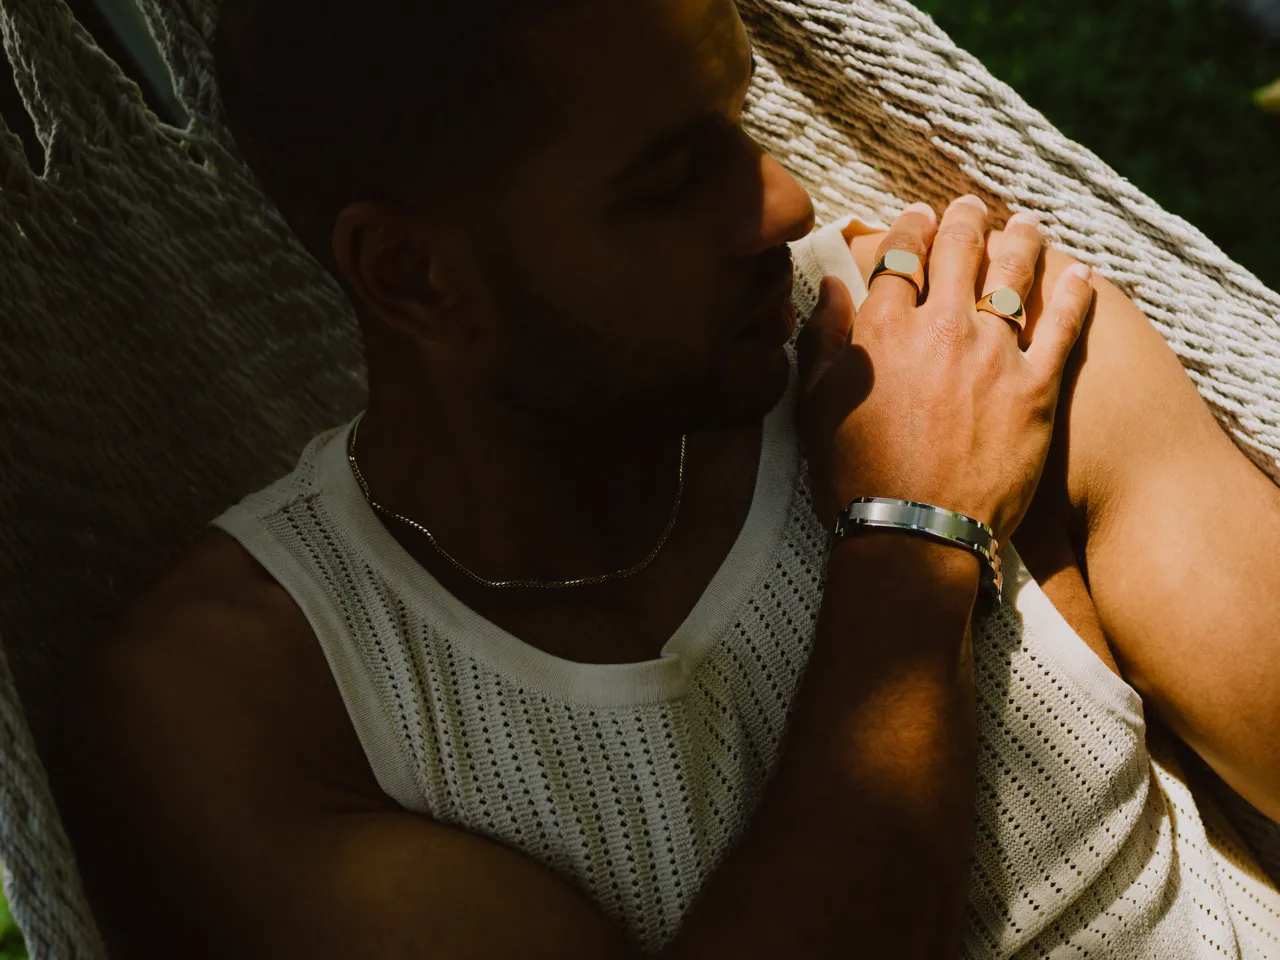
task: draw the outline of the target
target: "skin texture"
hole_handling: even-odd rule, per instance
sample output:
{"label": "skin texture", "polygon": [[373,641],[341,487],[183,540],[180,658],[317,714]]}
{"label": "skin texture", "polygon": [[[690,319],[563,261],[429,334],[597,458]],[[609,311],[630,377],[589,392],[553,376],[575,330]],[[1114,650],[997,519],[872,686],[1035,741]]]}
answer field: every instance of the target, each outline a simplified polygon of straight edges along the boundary
{"label": "skin texture", "polygon": [[[1280,820],[1280,560],[1274,546],[1280,536],[1280,493],[1219,428],[1171,349],[1139,309],[1113,284],[1095,275],[1096,308],[1065,374],[1055,438],[1032,512],[1014,536],[1015,544],[1051,599],[1101,657],[1100,629],[1124,678],[1142,695],[1148,720],[1168,727],[1205,759],[1234,789],[1272,819]],[[1074,261],[1059,251],[1046,248],[1028,304],[1027,342],[1060,273]],[[869,278],[882,232],[849,237],[863,277]],[[986,273],[1006,242],[1002,231],[992,231],[975,295],[990,291]]]}
{"label": "skin texture", "polygon": [[[354,204],[340,215],[333,237],[335,260],[369,314],[374,382],[356,453],[377,500],[420,521],[462,562],[488,579],[531,577],[567,579],[628,567],[649,552],[670,516],[681,435],[689,432],[689,472],[715,471],[731,433],[750,434],[786,389],[787,363],[781,342],[739,335],[750,314],[781,289],[792,269],[787,245],[814,227],[813,203],[798,183],[739,126],[752,64],[746,30],[729,0],[600,3],[548,18],[534,31],[547,81],[578,119],[571,136],[531,160],[496,223],[485,219],[464,229],[374,204]],[[609,182],[651,139],[701,116],[710,121],[695,143],[616,183]]]}
{"label": "skin texture", "polygon": [[[780,338],[737,336],[747,314],[788,266],[785,246],[814,227],[811,199],[738,125],[748,82],[748,39],[731,0],[632,0],[588,6],[575,18],[544,23],[538,37],[545,68],[579,116],[573,139],[536,158],[509,189],[510,205],[469,228],[417,212],[356,203],[334,225],[334,255],[370,315],[371,396],[356,455],[377,501],[424,524],[463,562],[487,577],[576,577],[631,565],[650,551],[670,516],[680,435],[690,434],[684,500],[671,538],[651,567],[629,580],[566,592],[486,591],[458,575],[414,532],[388,524],[407,552],[463,602],[532,645],[581,663],[650,660],[696,602],[741,529],[755,481],[762,417],[783,393],[788,367]],[[116,950],[126,956],[213,956],[366,955],[371,939],[412,935],[422,902],[457,894],[455,922],[504,957],[521,951],[505,939],[553,922],[573,927],[579,956],[607,956],[613,932],[590,905],[497,844],[405,816],[378,787],[311,628],[289,595],[230,537],[211,529],[132,610],[72,695],[62,752],[49,756],[50,773],[99,914],[123,927],[140,915],[156,949]],[[1097,277],[1094,314],[1068,367],[1053,444],[1036,499],[1013,540],[1044,591],[1092,649],[1143,694],[1149,721],[1167,723],[1261,810],[1280,817],[1280,644],[1275,626],[1280,600],[1280,496],[1219,430],[1165,342],[1117,288]],[[646,140],[707,110],[716,120],[690,154],[677,153],[612,191],[603,184]],[[1027,301],[1031,331],[1068,257],[1046,250]],[[849,238],[865,279],[882,235]],[[974,294],[981,295],[1006,235],[993,230]],[[498,874],[518,890],[499,917],[488,907]],[[677,186],[689,163],[694,177],[684,193],[660,206],[642,197]],[[421,929],[422,939],[385,955],[424,956],[440,932]]]}

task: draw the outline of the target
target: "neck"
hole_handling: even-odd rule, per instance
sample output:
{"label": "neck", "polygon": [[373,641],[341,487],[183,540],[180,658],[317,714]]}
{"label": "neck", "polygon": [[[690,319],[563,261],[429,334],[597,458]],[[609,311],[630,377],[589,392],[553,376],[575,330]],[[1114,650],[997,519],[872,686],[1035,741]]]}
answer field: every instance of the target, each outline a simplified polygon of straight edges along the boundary
{"label": "neck", "polygon": [[[558,581],[615,572],[640,563],[654,549],[670,521],[678,489],[681,435],[619,436],[607,430],[568,429],[556,424],[537,425],[470,405],[444,414],[405,404],[380,406],[372,400],[359,426],[354,456],[375,502],[426,527],[440,546],[473,573],[488,580],[535,579]],[[695,433],[688,436],[681,507],[665,552],[680,532],[697,534],[700,478],[714,474],[743,441],[759,435],[759,423],[727,433]],[[425,543],[426,538],[399,521],[388,519]]]}

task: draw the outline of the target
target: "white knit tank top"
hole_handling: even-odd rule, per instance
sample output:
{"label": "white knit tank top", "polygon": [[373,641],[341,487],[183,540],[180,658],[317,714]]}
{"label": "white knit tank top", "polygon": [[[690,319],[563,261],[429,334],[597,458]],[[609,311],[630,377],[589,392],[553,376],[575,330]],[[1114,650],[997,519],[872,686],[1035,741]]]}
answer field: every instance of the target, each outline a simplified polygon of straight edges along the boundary
{"label": "white knit tank top", "polygon": [[[368,505],[345,457],[351,420],[308,442],[294,470],[211,521],[238,540],[290,593],[314,629],[378,782],[401,807],[504,843],[573,881],[648,954],[658,953],[675,934],[694,897],[746,827],[778,759],[793,696],[806,667],[822,597],[827,535],[813,515],[806,470],[793,427],[794,341],[791,386],[766,421],[753,502],[738,539],[705,593],[654,661],[626,664],[574,664],[531,647],[462,604],[406,553]],[[1218,809],[1192,795],[1175,751],[1148,740],[1141,699],[1072,631],[1006,543],[1005,605],[975,630],[979,742],[974,848],[964,939],[966,958],[1280,958],[1280,893]],[[867,291],[841,232],[849,216],[795,243],[797,315],[810,316],[821,276],[839,275],[860,305]]]}

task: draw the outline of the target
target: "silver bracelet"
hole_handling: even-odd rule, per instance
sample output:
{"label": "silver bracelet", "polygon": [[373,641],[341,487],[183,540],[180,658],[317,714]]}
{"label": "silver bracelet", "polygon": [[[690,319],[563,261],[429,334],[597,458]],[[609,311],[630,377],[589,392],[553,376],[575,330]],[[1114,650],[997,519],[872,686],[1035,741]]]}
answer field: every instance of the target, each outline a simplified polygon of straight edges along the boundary
{"label": "silver bracelet", "polygon": [[832,541],[864,528],[898,529],[922,534],[939,541],[968,549],[982,559],[984,568],[981,585],[993,604],[999,605],[1002,594],[1002,575],[998,543],[990,526],[974,518],[929,504],[906,500],[884,498],[862,497],[854,500],[835,519],[832,534]]}

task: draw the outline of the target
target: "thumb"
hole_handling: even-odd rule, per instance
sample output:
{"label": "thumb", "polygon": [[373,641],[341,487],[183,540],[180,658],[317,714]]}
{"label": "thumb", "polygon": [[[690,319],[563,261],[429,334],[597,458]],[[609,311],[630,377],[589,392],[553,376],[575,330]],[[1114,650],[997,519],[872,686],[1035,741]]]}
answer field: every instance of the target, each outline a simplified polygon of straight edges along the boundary
{"label": "thumb", "polygon": [[837,276],[825,276],[821,279],[819,302],[796,340],[798,378],[802,392],[808,393],[827,370],[848,346],[851,339],[855,310],[848,288]]}

